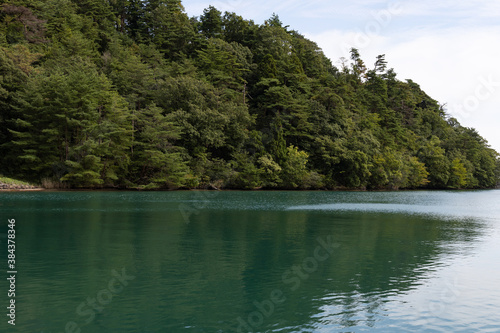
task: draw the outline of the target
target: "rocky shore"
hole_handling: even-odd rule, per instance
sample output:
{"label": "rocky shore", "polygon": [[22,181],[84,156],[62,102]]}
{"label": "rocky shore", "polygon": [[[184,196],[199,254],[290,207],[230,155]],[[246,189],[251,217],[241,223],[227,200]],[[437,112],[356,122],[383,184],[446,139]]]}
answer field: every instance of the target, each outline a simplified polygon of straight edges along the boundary
{"label": "rocky shore", "polygon": [[42,190],[42,188],[31,185],[25,184],[9,184],[1,182],[0,183],[0,190]]}

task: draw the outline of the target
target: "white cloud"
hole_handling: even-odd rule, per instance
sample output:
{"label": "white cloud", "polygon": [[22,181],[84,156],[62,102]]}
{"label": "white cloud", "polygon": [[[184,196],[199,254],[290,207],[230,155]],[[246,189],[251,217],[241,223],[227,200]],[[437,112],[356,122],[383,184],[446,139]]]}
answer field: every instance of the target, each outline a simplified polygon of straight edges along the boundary
{"label": "white cloud", "polygon": [[437,1],[433,0],[423,0],[419,1],[402,1],[405,8],[405,15],[422,16],[437,16],[443,19],[465,15],[468,19],[478,19],[481,17],[485,17],[500,16],[500,5],[497,1],[491,0],[470,0],[466,1],[446,0]]}

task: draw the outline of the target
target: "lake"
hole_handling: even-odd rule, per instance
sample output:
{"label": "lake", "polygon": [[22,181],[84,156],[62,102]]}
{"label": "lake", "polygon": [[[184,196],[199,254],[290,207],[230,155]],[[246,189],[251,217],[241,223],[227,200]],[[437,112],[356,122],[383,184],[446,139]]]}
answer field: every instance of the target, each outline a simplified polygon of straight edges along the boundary
{"label": "lake", "polygon": [[16,326],[7,325],[8,283],[3,277],[1,332],[144,332],[469,332],[500,332],[500,190],[471,191],[343,192],[246,192],[242,191],[210,192],[199,191],[153,192],[0,192],[2,267],[7,278],[7,219],[16,219]]}

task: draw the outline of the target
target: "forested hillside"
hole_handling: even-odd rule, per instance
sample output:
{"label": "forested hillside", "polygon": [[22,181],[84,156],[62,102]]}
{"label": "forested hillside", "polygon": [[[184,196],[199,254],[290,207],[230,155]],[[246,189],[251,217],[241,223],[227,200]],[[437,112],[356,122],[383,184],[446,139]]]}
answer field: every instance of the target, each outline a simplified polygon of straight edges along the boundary
{"label": "forested hillside", "polygon": [[191,188],[376,189],[421,188],[483,188],[495,186],[499,178],[499,156],[474,129],[463,127],[413,81],[398,81],[395,70],[388,68],[383,55],[373,59],[374,65],[363,63],[357,49],[337,69],[316,44],[283,24],[275,14],[261,25],[233,13],[222,13],[210,6],[200,18],[189,18],[179,0],[6,0],[0,8],[0,174],[57,187]]}

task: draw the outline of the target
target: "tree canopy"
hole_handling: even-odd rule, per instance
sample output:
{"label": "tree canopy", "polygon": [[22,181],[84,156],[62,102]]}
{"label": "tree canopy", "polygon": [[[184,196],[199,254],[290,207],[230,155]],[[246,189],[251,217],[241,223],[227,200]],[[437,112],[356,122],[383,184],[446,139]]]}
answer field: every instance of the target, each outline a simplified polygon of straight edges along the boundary
{"label": "tree canopy", "polygon": [[474,129],[464,127],[412,80],[401,81],[382,55],[375,58],[373,68],[363,62],[359,50],[353,48],[341,68],[335,67],[316,44],[282,23],[275,13],[261,25],[230,12],[223,13],[210,5],[200,17],[188,17],[180,0],[7,0],[0,7],[0,156],[0,174],[59,187],[88,188],[112,187],[156,189],[189,188],[374,189],[428,188],[455,189],[495,187],[500,179],[500,157]]}

